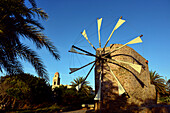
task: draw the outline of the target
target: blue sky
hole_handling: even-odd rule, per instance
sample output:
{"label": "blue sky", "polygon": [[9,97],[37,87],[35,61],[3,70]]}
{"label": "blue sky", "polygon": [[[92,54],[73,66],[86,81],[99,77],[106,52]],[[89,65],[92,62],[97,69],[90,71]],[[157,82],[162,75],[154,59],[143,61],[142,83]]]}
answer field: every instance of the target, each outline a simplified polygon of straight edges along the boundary
{"label": "blue sky", "polygon": [[[69,69],[71,66],[78,67],[94,60],[93,58],[88,57],[84,58],[84,56],[78,55],[74,55],[68,52],[72,45],[74,44],[93,53],[95,53],[86,40],[82,37],[80,33],[85,29],[87,30],[87,35],[89,36],[89,40],[98,48],[97,30],[96,19],[102,17],[103,21],[101,30],[102,46],[104,45],[110,34],[116,22],[121,15],[126,21],[113,35],[108,45],[112,43],[119,43],[123,44],[140,35],[143,34],[142,41],[143,39],[143,43],[139,44],[135,44],[130,46],[134,49],[146,59],[149,61],[149,70],[156,70],[160,75],[165,77],[170,78],[170,59],[169,61],[170,55],[170,34],[170,21],[170,1],[168,0],[104,0],[43,0],[39,1],[37,0],[38,7],[43,8],[48,14],[50,18],[46,21],[40,21],[45,28],[44,32],[51,40],[57,48],[61,57],[61,61],[56,61],[44,47],[42,50],[37,50],[38,54],[40,55],[46,66],[49,73],[50,85],[52,82],[52,78],[55,72],[59,72],[61,79],[61,84],[70,84],[70,81],[79,76],[85,76],[87,73],[89,68],[85,68],[85,69],[74,74],[69,75]],[[24,63],[24,70],[29,73],[37,75],[31,65],[25,62]],[[88,79],[94,88],[94,72],[93,70]],[[22,40],[27,44],[36,50],[34,45],[29,40]]]}

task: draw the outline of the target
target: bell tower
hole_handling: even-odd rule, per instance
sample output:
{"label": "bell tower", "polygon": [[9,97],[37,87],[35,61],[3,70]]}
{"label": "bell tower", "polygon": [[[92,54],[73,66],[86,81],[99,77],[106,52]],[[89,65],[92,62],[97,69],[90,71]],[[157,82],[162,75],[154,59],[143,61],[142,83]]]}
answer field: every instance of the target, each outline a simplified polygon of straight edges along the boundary
{"label": "bell tower", "polygon": [[54,75],[53,79],[52,88],[53,90],[56,86],[57,88],[60,84],[60,80],[59,73],[57,71]]}

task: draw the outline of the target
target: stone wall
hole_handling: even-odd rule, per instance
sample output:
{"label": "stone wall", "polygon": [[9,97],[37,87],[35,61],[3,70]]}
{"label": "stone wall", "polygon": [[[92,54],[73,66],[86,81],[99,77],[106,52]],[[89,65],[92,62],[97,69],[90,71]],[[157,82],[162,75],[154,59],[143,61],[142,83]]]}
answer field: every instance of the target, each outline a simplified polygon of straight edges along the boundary
{"label": "stone wall", "polygon": [[[154,86],[150,84],[150,77],[149,73],[148,64],[146,63],[146,59],[144,58],[133,49],[127,46],[126,46],[111,54],[108,58],[111,57],[112,59],[119,60],[135,64],[139,64],[143,66],[142,67],[141,73],[139,73],[131,67],[129,65],[121,63],[108,63],[108,64],[111,68],[113,72],[117,77],[124,88],[126,90],[127,94],[126,94],[119,96],[118,91],[118,87],[117,82],[111,74],[108,68],[105,63],[106,61],[103,62],[103,71],[102,80],[101,93],[102,97],[101,108],[102,111],[113,112],[113,111],[117,112],[117,111],[129,109],[130,107],[145,106],[149,104],[155,104],[156,102],[156,93],[155,88]],[[97,93],[99,85],[98,86],[99,82],[100,69],[99,62],[96,63],[95,72],[95,84],[96,93]],[[108,47],[106,47],[105,52],[106,53],[115,49],[121,46],[121,44],[115,44]],[[95,106],[99,106],[99,102],[96,102]],[[94,107],[99,110],[99,107]],[[100,49],[99,47],[98,50]]]}

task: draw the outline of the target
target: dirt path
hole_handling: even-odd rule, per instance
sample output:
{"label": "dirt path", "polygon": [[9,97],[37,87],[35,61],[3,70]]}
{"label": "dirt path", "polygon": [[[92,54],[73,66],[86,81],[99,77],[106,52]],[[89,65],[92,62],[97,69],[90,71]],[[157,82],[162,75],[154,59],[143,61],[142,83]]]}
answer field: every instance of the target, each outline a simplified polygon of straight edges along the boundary
{"label": "dirt path", "polygon": [[84,113],[89,112],[94,110],[81,109],[81,110],[70,111],[66,112],[60,112],[63,113]]}
{"label": "dirt path", "polygon": [[75,111],[63,112],[60,113],[86,113],[87,110],[77,110]]}

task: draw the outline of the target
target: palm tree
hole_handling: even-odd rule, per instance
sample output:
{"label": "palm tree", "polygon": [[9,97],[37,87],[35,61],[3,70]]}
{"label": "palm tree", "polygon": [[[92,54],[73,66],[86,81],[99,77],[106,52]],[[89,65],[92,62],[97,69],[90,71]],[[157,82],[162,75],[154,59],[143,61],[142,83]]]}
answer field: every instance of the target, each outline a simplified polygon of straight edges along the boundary
{"label": "palm tree", "polygon": [[83,83],[80,90],[87,95],[89,95],[91,93],[92,89],[89,85],[91,83],[88,81],[84,81],[84,78],[83,77],[79,77],[75,79],[73,80],[75,81],[71,81],[72,86],[75,87],[79,85],[81,83]]}
{"label": "palm tree", "polygon": [[57,60],[61,59],[56,48],[52,43],[42,32],[42,30],[44,30],[43,26],[36,20],[35,21],[35,16],[38,16],[38,18],[43,18],[41,19],[46,20],[48,17],[47,13],[44,12],[41,8],[37,8],[35,1],[36,0],[29,0],[30,5],[31,3],[31,8],[27,7],[25,4],[25,0],[1,0],[0,7],[0,70],[1,72],[5,71],[8,74],[12,74],[10,75],[16,74],[23,73],[23,68],[21,63],[19,59],[25,60],[31,63],[34,68],[39,76],[44,78],[48,81],[48,75],[44,65],[37,53],[31,49],[26,45],[20,41],[20,38],[26,38],[33,42],[39,50],[43,47],[46,47],[49,51],[55,58]]}
{"label": "palm tree", "polygon": [[157,74],[155,70],[154,73],[151,69],[150,74],[150,78],[151,84],[155,85],[156,93],[156,97],[158,101],[159,95],[160,93],[165,94],[166,92],[166,86],[165,83],[164,85],[165,81],[162,77],[161,79],[162,75],[161,77],[158,73]]}
{"label": "palm tree", "polygon": [[168,94],[170,94],[170,80],[169,78],[167,82],[166,82]]}

